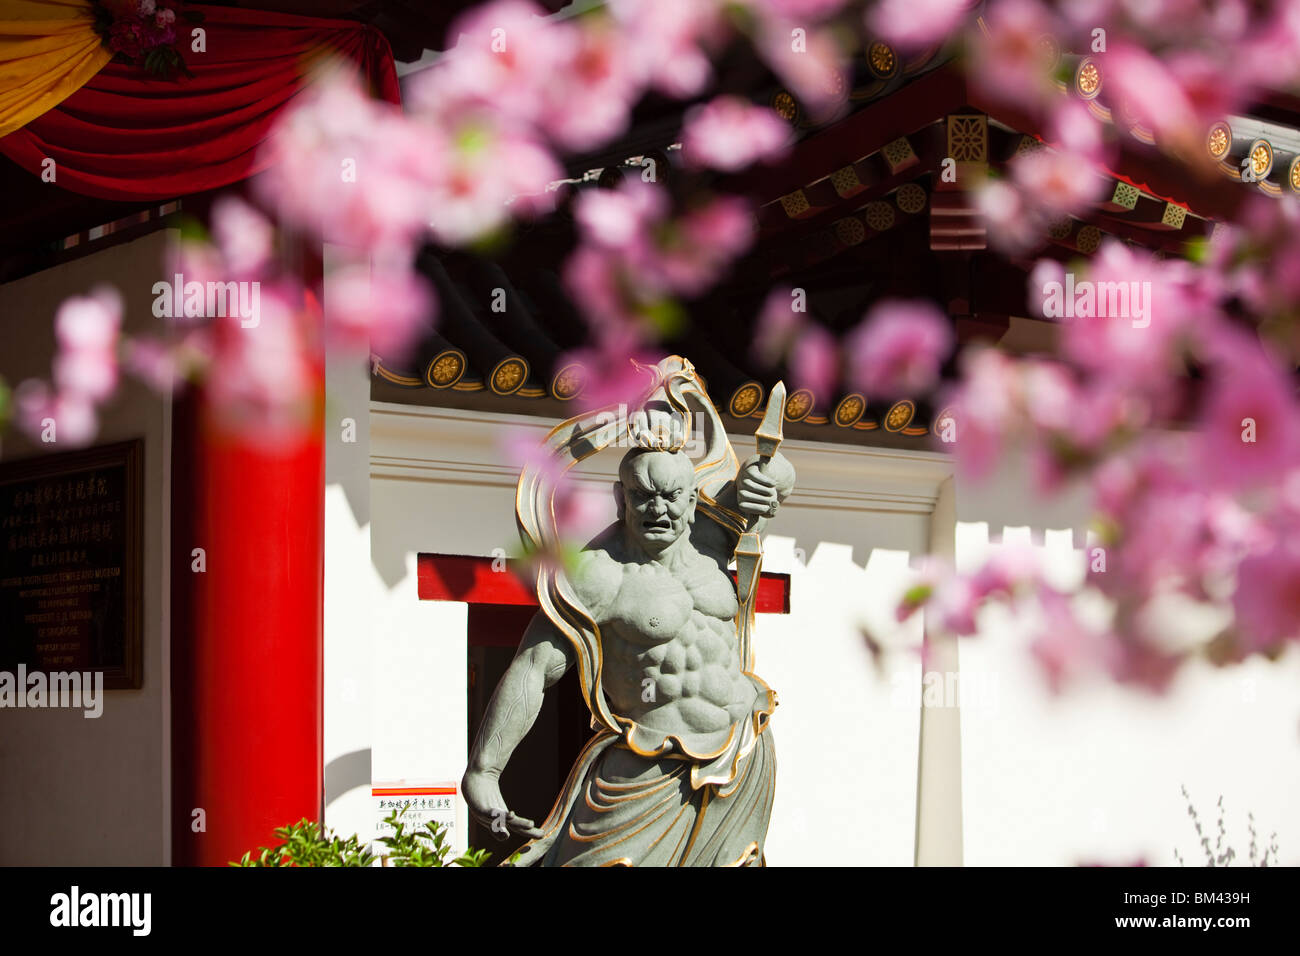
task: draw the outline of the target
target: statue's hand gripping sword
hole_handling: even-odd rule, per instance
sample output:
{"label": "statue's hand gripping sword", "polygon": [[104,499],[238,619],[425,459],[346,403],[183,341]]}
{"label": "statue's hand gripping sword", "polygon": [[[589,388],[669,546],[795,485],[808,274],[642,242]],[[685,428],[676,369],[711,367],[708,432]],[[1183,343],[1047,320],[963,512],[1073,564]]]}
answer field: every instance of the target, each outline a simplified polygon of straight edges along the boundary
{"label": "statue's hand gripping sword", "polygon": [[[736,566],[740,614],[738,623],[741,659],[746,670],[752,670],[752,655],[751,636],[753,624],[755,599],[762,566],[762,545],[758,534],[754,529],[762,515],[750,515],[746,522],[746,530],[740,534],[734,553]],[[770,461],[776,453],[783,439],[783,426],[786,392],[783,382],[778,382],[771,391],[762,421],[755,434],[757,451],[763,464]]]}

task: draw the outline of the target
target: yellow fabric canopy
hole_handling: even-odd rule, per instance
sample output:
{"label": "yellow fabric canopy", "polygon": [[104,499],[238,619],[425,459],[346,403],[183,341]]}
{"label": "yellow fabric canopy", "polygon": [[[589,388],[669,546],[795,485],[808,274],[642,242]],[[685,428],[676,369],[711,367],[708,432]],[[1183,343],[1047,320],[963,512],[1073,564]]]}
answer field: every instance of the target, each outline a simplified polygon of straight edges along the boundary
{"label": "yellow fabric canopy", "polygon": [[103,45],[101,37],[94,31],[94,12],[90,0],[0,0],[0,137],[8,135],[55,106],[84,85],[112,59],[113,53]]}

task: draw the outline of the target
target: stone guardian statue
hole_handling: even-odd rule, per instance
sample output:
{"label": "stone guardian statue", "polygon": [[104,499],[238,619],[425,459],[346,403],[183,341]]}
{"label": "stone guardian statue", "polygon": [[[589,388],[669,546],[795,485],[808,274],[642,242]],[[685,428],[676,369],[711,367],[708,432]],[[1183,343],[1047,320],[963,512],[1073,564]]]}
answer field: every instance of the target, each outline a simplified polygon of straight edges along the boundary
{"label": "stone guardian statue", "polygon": [[[559,543],[553,508],[555,476],[610,445],[630,444],[613,486],[618,520],[594,539],[568,568],[543,562],[536,581],[540,606],[487,709],[461,786],[471,811],[482,823],[532,838],[518,853],[516,865],[571,866],[765,866],[764,845],[774,794],[775,756],[769,721],[777,696],[752,670],[751,634],[761,555],[759,535],[794,487],[794,469],[779,451],[785,388],[775,388],[756,438],[759,452],[740,466],[714,406],[690,363],[676,356],[644,369],[655,377],[638,409],[626,417],[593,411],[561,424],[545,440],[552,467],[526,466],[517,489],[517,519],[526,546],[544,550]],[[578,758],[548,818],[539,826],[507,809],[497,781],[538,714],[544,692],[576,665],[595,733]],[[704,452],[694,461],[684,449],[692,420],[704,422]],[[734,557],[737,582],[727,571]]]}

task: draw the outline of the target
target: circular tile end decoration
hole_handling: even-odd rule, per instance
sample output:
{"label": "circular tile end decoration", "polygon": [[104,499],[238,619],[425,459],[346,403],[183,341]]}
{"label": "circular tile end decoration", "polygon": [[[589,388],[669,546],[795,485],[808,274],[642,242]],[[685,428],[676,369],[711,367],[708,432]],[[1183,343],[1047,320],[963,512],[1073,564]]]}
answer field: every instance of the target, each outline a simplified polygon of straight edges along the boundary
{"label": "circular tile end decoration", "polygon": [[785,420],[792,422],[800,422],[809,415],[815,403],[815,397],[811,390],[801,387],[789,396],[786,403]]}
{"label": "circular tile end decoration", "polygon": [[772,97],[771,106],[775,112],[788,122],[793,123],[797,120],[799,113],[799,108],[796,100],[788,91],[780,90]]}
{"label": "circular tile end decoration", "polygon": [[1231,128],[1228,123],[1221,121],[1214,124],[1209,131],[1206,143],[1208,154],[1215,159],[1223,159],[1228,153],[1232,144]]}
{"label": "circular tile end decoration", "polygon": [[1100,92],[1102,85],[1102,78],[1100,70],[1097,64],[1092,58],[1088,57],[1081,61],[1076,72],[1075,81],[1076,90],[1082,99],[1090,100],[1095,98]]}
{"label": "circular tile end decoration", "polygon": [[465,354],[457,349],[446,349],[434,356],[429,363],[426,370],[426,381],[432,387],[438,389],[450,388],[458,383],[464,375],[467,364]]}
{"label": "circular tile end decoration", "polygon": [[493,370],[489,378],[491,390],[500,395],[510,395],[518,391],[526,383],[528,372],[528,363],[520,356],[509,356],[500,362]]}
{"label": "circular tile end decoration", "polygon": [[886,430],[890,432],[899,432],[909,425],[915,413],[915,404],[910,400],[903,399],[897,402],[890,408],[885,417],[883,423]]}
{"label": "circular tile end decoration", "polygon": [[558,369],[552,377],[551,388],[551,394],[557,399],[563,401],[569,401],[580,395],[586,385],[586,369],[579,363],[569,363]]}
{"label": "circular tile end decoration", "polygon": [[743,418],[749,416],[757,409],[762,400],[763,390],[759,384],[751,381],[743,384],[734,391],[729,402],[729,411],[734,417]]}
{"label": "circular tile end decoration", "polygon": [[889,79],[898,71],[898,59],[894,51],[888,44],[881,42],[873,42],[868,49],[867,61],[870,70],[878,79]]}
{"label": "circular tile end decoration", "polygon": [[1273,150],[1270,143],[1263,139],[1256,139],[1249,148],[1250,166],[1256,180],[1261,180],[1267,177],[1272,170],[1273,162]]}
{"label": "circular tile end decoration", "polygon": [[860,421],[866,409],[866,400],[861,394],[852,393],[843,397],[837,405],[834,414],[834,423],[840,427],[851,427]]}

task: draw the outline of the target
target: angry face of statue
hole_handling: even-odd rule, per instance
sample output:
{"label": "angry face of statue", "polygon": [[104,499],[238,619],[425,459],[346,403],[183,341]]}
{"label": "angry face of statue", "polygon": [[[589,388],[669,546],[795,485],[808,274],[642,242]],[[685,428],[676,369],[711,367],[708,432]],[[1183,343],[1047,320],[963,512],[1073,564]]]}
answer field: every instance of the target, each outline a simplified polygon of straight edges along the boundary
{"label": "angry face of statue", "polygon": [[693,523],[697,498],[694,467],[690,458],[682,452],[648,451],[635,448],[624,457],[619,470],[619,480],[614,486],[619,518],[632,541],[637,542],[651,555],[657,555],[678,540]]}

